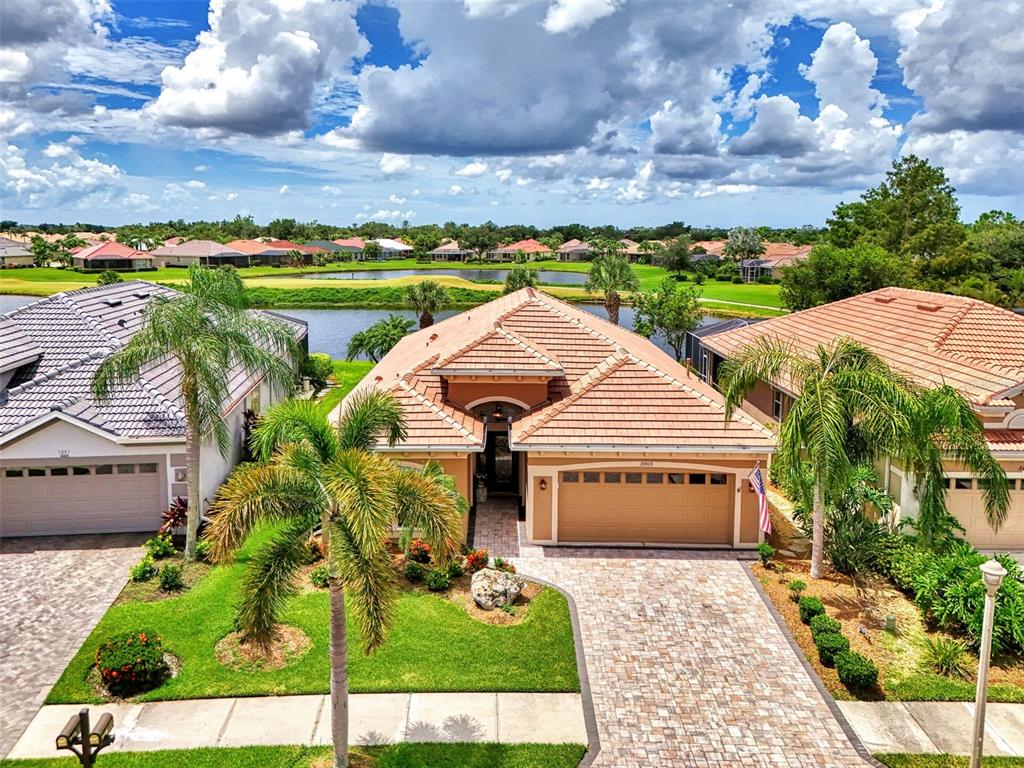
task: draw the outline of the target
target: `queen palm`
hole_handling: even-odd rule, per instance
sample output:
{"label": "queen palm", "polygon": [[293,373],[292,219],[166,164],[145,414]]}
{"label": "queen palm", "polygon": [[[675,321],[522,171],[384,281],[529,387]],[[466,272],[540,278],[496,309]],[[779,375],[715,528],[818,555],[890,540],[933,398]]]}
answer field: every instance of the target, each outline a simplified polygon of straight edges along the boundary
{"label": "queen palm", "polygon": [[619,310],[621,303],[620,291],[636,291],[639,287],[638,281],[625,257],[618,253],[610,252],[593,259],[586,285],[586,291],[593,293],[603,293],[605,306],[609,321],[617,325],[619,321]]}
{"label": "queen palm", "polygon": [[420,329],[433,325],[435,313],[447,307],[451,302],[450,294],[441,284],[427,279],[416,284],[407,286],[406,293],[406,302],[412,310],[418,314]]}
{"label": "queen palm", "polygon": [[412,320],[402,316],[392,314],[385,318],[379,320],[367,328],[354,334],[349,341],[346,354],[347,360],[352,360],[363,354],[375,364],[386,354],[406,335],[410,332],[414,324]]}
{"label": "queen palm", "polygon": [[457,546],[465,501],[454,489],[454,484],[434,467],[421,472],[403,468],[385,456],[370,451],[379,435],[392,445],[405,437],[405,425],[400,406],[391,394],[368,390],[348,400],[337,428],[309,401],[286,401],[269,409],[254,433],[253,448],[262,463],[238,468],[223,486],[211,510],[208,534],[215,558],[222,561],[237,549],[259,522],[272,521],[280,526],[274,538],[256,553],[244,579],[238,616],[243,642],[267,649],[277,636],[278,620],[287,598],[294,593],[295,574],[304,561],[307,541],[318,528],[323,534],[329,578],[332,731],[335,767],[348,765],[348,650],[345,615],[346,589],[365,653],[371,653],[383,643],[394,620],[398,588],[386,543],[395,527],[417,529],[431,545],[434,556],[442,565]]}
{"label": "queen palm", "polygon": [[[884,454],[902,460],[918,480],[918,494],[921,501],[919,527],[926,536],[937,530],[947,517],[942,461],[944,454],[962,462],[982,478],[989,519],[997,525],[1005,515],[1008,503],[1004,472],[985,447],[983,429],[963,397],[949,387],[922,391],[886,365],[876,354],[847,337],[804,353],[788,342],[765,336],[727,360],[722,369],[722,390],[725,397],[727,420],[759,381],[782,383],[799,394],[781,422],[776,456],[789,481],[812,505],[812,542],[811,577],[821,578],[825,503],[843,493],[858,462]],[[810,466],[810,486],[801,466],[805,460]]]}
{"label": "queen palm", "polygon": [[225,458],[231,446],[229,429],[224,417],[224,406],[229,400],[232,372],[238,365],[252,376],[269,381],[271,386],[289,392],[294,386],[300,350],[292,328],[268,316],[248,311],[241,281],[235,272],[209,269],[193,263],[188,272],[189,281],[177,295],[154,295],[145,311],[145,322],[126,344],[104,360],[95,373],[91,388],[98,400],[108,399],[117,387],[137,380],[142,372],[167,360],[176,362],[185,420],[188,507],[185,558],[195,560],[196,541],[202,508],[200,485],[200,447],[211,438]]}

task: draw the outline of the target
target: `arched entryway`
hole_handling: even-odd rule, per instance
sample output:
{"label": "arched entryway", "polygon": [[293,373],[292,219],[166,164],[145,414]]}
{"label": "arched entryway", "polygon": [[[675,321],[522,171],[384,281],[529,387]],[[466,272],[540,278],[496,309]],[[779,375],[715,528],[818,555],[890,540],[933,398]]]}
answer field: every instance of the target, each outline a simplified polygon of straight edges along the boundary
{"label": "arched entryway", "polygon": [[476,476],[477,482],[485,487],[489,495],[494,494],[520,496],[520,455],[510,449],[510,423],[526,409],[525,404],[511,399],[491,398],[468,404],[467,409],[485,424],[486,436],[485,447],[477,462]]}

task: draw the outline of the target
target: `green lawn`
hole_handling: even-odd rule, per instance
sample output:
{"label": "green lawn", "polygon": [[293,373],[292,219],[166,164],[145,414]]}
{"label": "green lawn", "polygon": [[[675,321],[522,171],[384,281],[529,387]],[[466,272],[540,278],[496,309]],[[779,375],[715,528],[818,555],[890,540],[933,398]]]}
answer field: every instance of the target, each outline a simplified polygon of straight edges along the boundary
{"label": "green lawn", "polygon": [[[523,622],[509,626],[488,625],[470,617],[460,606],[430,593],[403,592],[398,600],[396,625],[384,647],[371,656],[364,656],[358,645],[358,628],[350,621],[349,685],[352,692],[502,691],[578,692],[579,688],[573,637],[566,599],[559,593],[548,588],[534,599]],[[105,639],[127,631],[146,630],[162,635],[166,647],[182,661],[178,676],[141,697],[143,701],[213,697],[325,693],[329,691],[328,632],[328,598],[325,592],[305,592],[290,599],[282,620],[301,628],[313,642],[309,651],[283,669],[254,673],[221,666],[213,650],[218,641],[233,630],[233,614],[239,598],[239,582],[250,552],[268,533],[257,533],[235,563],[214,567],[200,583],[184,594],[157,602],[125,602],[111,606],[50,692],[47,703],[100,702],[86,679],[99,644]]]}
{"label": "green lawn", "polygon": [[[573,768],[578,765],[587,748],[580,745],[497,744],[418,744],[405,743],[379,747],[359,747],[350,752],[353,768]],[[99,768],[253,768],[322,768],[329,765],[330,747],[281,746],[277,747],[257,747],[101,753],[97,761]],[[26,760],[0,760],[0,768],[72,768],[78,765],[77,760],[70,757]]]}
{"label": "green lawn", "polygon": [[326,414],[330,413],[372,368],[374,364],[369,361],[359,361],[333,360],[334,369],[332,377],[336,385],[327,391],[320,401],[321,410]]}
{"label": "green lawn", "polygon": [[[904,754],[877,754],[873,757],[891,768],[969,768],[970,762],[968,756]],[[1019,768],[1024,765],[1024,757],[1007,757],[985,756],[982,761],[983,768]]]}

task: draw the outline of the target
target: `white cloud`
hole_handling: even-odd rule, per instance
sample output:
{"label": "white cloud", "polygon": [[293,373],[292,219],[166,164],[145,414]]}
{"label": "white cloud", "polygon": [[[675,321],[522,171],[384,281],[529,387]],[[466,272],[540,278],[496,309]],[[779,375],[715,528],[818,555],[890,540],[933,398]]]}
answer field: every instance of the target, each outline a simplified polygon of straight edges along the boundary
{"label": "white cloud", "polygon": [[452,184],[448,190],[448,194],[452,196],[458,196],[462,194],[463,190],[462,186],[457,184]]}
{"label": "white cloud", "polygon": [[206,183],[198,180],[193,179],[186,182],[185,186],[190,189],[203,189],[206,187]]}
{"label": "white cloud", "polygon": [[510,179],[514,172],[509,168],[500,168],[495,171],[495,175],[501,183],[508,183]]}
{"label": "white cloud", "polygon": [[238,199],[239,195],[237,192],[229,192],[225,197],[226,200],[231,201]]}
{"label": "white cloud", "polygon": [[341,195],[343,191],[340,187],[333,185],[322,185],[319,190],[326,194],[333,195]]}
{"label": "white cloud", "polygon": [[52,159],[71,156],[77,154],[73,147],[65,144],[50,143],[41,153],[46,157]]}
{"label": "white cloud", "polygon": [[400,173],[409,170],[412,164],[410,156],[388,153],[381,154],[378,164],[379,168],[386,175],[390,175]]}
{"label": "white cloud", "polygon": [[589,190],[604,190],[609,188],[611,182],[607,179],[602,179],[597,177],[593,177],[587,182],[586,189]]}
{"label": "white cloud", "polygon": [[732,195],[749,193],[757,190],[757,186],[745,184],[716,184],[712,182],[701,182],[693,192],[693,197],[698,198],[710,197],[720,195]]}
{"label": "white cloud", "polygon": [[623,186],[616,191],[616,198],[621,202],[632,203],[644,201],[648,198],[650,181],[654,171],[653,161],[648,160],[642,167],[638,169],[636,175]]}
{"label": "white cloud", "polygon": [[1021,191],[1021,171],[1024,167],[1024,135],[1007,131],[978,131],[953,130],[942,134],[923,134],[911,135],[902,148],[903,154],[916,154],[942,166],[955,187],[961,192],[988,194],[1019,195]]}
{"label": "white cloud", "polygon": [[204,164],[199,164],[201,165],[197,165],[193,168],[194,172],[200,173],[205,172],[209,170],[209,166]]}
{"label": "white cloud", "polygon": [[812,55],[810,66],[803,63],[800,67],[801,74],[815,85],[815,93],[821,103],[835,105],[844,111],[850,119],[860,122],[871,116],[880,116],[886,101],[885,97],[871,85],[877,69],[877,60],[870,47],[869,41],[861,38],[851,24],[844,22],[831,26],[827,29],[818,48]]}
{"label": "white cloud", "polygon": [[389,195],[388,200],[391,204],[401,205],[405,203],[406,199],[399,196],[393,193]]}
{"label": "white cloud", "polygon": [[287,195],[290,191],[290,186],[286,184],[279,187],[278,192],[279,195]]}
{"label": "white cloud", "polygon": [[404,213],[400,210],[380,209],[372,213],[364,211],[356,214],[355,219],[371,221],[400,221],[406,219],[411,219],[415,217],[415,211],[405,211]]}
{"label": "white cloud", "polygon": [[125,175],[118,166],[83,156],[71,149],[47,156],[54,161],[48,166],[32,166],[26,160],[24,150],[8,143],[0,152],[0,168],[4,192],[10,207],[18,206],[31,209],[56,207],[69,203],[83,204],[88,201],[106,201],[108,205],[123,192]]}
{"label": "white cloud", "polygon": [[488,170],[488,164],[478,161],[471,161],[458,170],[454,171],[454,175],[469,178],[477,178],[484,175]]}
{"label": "white cloud", "polygon": [[557,0],[548,10],[543,23],[545,30],[554,34],[580,29],[588,27],[598,20],[613,14],[617,10],[618,4],[615,0]]}

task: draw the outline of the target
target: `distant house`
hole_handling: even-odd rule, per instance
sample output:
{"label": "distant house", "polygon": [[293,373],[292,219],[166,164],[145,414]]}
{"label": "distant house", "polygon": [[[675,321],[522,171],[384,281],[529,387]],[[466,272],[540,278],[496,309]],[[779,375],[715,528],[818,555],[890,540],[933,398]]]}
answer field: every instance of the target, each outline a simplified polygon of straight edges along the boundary
{"label": "distant house", "polygon": [[246,267],[250,265],[251,255],[211,240],[191,240],[174,245],[157,248],[151,252],[158,266],[186,267],[193,263],[197,263],[209,266],[231,265],[237,267]]}
{"label": "distant house", "polygon": [[344,251],[343,248],[333,241],[327,240],[310,240],[305,243],[306,246],[315,248],[319,248],[321,252],[340,253]]}
{"label": "distant house", "polygon": [[149,254],[113,241],[95,244],[72,252],[72,264],[76,270],[86,272],[100,272],[108,270],[123,271],[136,271],[154,269],[154,257]]}
{"label": "distant house", "polygon": [[559,261],[568,262],[572,262],[585,261],[590,259],[592,254],[592,248],[589,243],[575,239],[571,239],[560,246],[557,250],[557,257]]}
{"label": "distant house", "polygon": [[388,260],[405,258],[413,254],[414,247],[398,239],[381,238],[369,241],[377,244],[380,248],[379,260]]}
{"label": "distant house", "polygon": [[746,282],[756,282],[760,277],[768,276],[775,280],[781,279],[783,271],[794,264],[809,258],[812,246],[808,245],[798,246],[787,243],[764,243],[765,249],[764,253],[754,258],[743,260],[740,265],[741,278]]}
{"label": "distant house", "polygon": [[34,263],[34,258],[32,253],[21,243],[5,237],[0,237],[0,269],[23,267],[31,267]]}
{"label": "distant house", "polygon": [[364,253],[365,241],[361,238],[355,236],[350,238],[342,238],[331,241],[340,251],[349,254],[354,260],[358,260],[362,258]]}
{"label": "distant house", "polygon": [[691,251],[696,250],[699,252],[691,256],[691,260],[707,260],[709,256],[714,259],[720,259],[724,254],[724,249],[726,244],[726,240],[714,240],[710,241],[698,241],[691,244]]}
{"label": "distant house", "polygon": [[187,241],[187,238],[181,237],[172,237],[163,241],[163,246],[175,246]]}
{"label": "distant house", "polygon": [[461,247],[457,240],[451,240],[428,252],[433,261],[456,262],[461,262],[474,257],[476,254],[474,250]]}
{"label": "distant house", "polygon": [[618,241],[623,247],[622,254],[626,257],[629,262],[634,263],[638,261],[647,259],[651,254],[641,249],[640,243],[627,238],[623,238]]}
{"label": "distant house", "polygon": [[323,250],[318,248],[298,244],[283,240],[233,240],[226,246],[251,256],[250,265],[271,266],[275,267],[308,264],[313,263],[313,254]]}
{"label": "distant house", "polygon": [[490,250],[485,255],[488,260],[506,262],[514,261],[521,252],[529,259],[549,257],[553,250],[534,239],[530,238]]}
{"label": "distant house", "polygon": [[684,357],[697,372],[700,377],[705,381],[713,384],[717,379],[717,368],[712,367],[722,362],[721,358],[716,358],[704,343],[706,339],[714,335],[739,328],[743,328],[763,320],[765,318],[733,318],[698,327],[687,334],[684,350]]}

